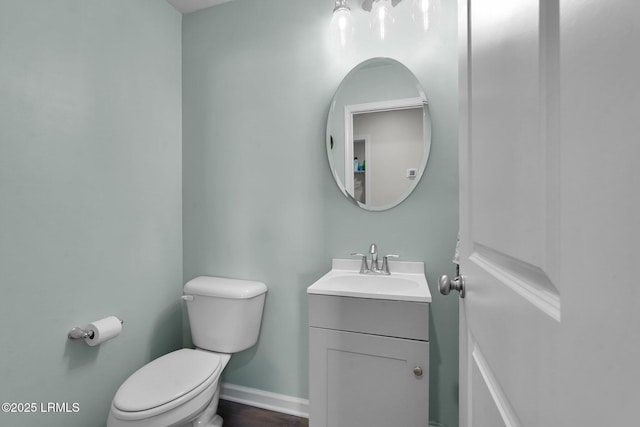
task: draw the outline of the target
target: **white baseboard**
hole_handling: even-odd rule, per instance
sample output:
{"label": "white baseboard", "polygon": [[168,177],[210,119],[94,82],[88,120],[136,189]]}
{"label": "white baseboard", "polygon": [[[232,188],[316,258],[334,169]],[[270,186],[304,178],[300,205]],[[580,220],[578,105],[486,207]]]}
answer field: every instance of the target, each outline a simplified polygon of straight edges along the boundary
{"label": "white baseboard", "polygon": [[305,418],[309,418],[309,402],[308,400],[242,386],[222,382],[220,398],[226,400],[247,405],[278,412]]}

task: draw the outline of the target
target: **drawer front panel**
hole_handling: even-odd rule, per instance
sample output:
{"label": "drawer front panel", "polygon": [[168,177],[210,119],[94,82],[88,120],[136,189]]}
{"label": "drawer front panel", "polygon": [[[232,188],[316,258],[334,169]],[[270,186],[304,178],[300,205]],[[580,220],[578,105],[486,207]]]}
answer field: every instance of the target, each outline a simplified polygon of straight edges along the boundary
{"label": "drawer front panel", "polygon": [[429,340],[429,304],[416,302],[384,300],[320,295],[308,295],[309,309],[309,326],[346,331],[363,333],[425,341]]}

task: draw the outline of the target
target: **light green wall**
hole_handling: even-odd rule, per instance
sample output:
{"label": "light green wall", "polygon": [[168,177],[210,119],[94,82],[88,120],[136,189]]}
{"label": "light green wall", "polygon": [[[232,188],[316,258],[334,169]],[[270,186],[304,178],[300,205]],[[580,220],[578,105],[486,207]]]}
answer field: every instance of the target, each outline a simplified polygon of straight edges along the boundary
{"label": "light green wall", "polygon": [[[181,345],[180,295],[182,279],[181,150],[181,15],[163,0],[1,0],[0,11],[0,402],[79,402],[78,414],[0,414],[0,426],[92,427],[104,425],[114,393],[125,378],[148,361]],[[125,322],[122,335],[97,347],[67,341],[67,332],[74,327],[109,315],[119,315]]]}
{"label": "light green wall", "polygon": [[[216,275],[265,281],[269,288],[259,345],[233,357],[224,378],[228,382],[298,397],[308,397],[308,349],[306,288],[329,269],[331,257],[347,257],[350,252],[366,250],[374,240],[382,252],[401,254],[404,260],[425,261],[433,298],[431,324],[431,418],[452,427],[457,425],[458,306],[456,298],[442,298],[436,290],[439,274],[454,274],[452,259],[458,223],[457,140],[457,50],[456,7],[454,0],[444,0],[438,25],[430,34],[419,36],[399,26],[397,39],[378,43],[367,33],[365,16],[352,1],[359,31],[353,51],[333,51],[327,35],[333,0],[239,0],[185,16],[183,23],[183,80],[184,280],[200,275]],[[433,121],[433,139],[428,167],[421,183],[406,202],[389,211],[374,213],[364,211],[349,203],[334,183],[326,160],[325,129],[330,100],[343,77],[358,63],[375,56],[393,57],[411,68],[427,92]]]}

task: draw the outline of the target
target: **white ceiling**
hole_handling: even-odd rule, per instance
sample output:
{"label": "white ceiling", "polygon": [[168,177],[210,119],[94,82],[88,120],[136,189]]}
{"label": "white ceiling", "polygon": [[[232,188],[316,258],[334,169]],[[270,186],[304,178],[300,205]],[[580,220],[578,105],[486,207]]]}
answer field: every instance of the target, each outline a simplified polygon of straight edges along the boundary
{"label": "white ceiling", "polygon": [[231,1],[233,0],[166,0],[183,14],[186,14],[227,2]]}

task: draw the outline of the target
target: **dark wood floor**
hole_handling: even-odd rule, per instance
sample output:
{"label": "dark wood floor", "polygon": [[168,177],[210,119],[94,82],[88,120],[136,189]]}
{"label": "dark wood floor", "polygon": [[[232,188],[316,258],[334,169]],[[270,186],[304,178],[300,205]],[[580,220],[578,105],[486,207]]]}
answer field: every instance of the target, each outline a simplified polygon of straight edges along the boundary
{"label": "dark wood floor", "polygon": [[224,400],[220,400],[218,408],[218,414],[224,419],[224,427],[308,427],[308,419],[289,415],[232,402]]}

